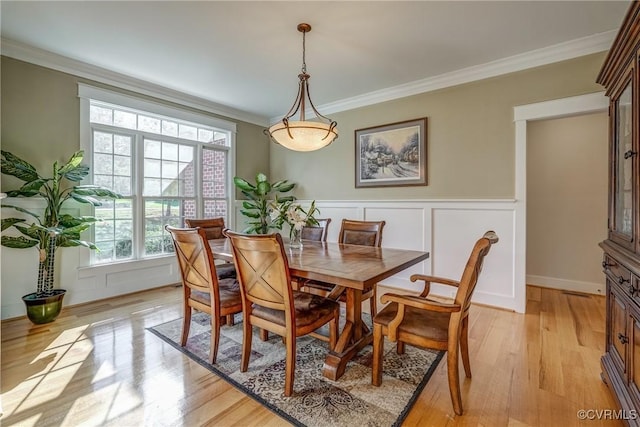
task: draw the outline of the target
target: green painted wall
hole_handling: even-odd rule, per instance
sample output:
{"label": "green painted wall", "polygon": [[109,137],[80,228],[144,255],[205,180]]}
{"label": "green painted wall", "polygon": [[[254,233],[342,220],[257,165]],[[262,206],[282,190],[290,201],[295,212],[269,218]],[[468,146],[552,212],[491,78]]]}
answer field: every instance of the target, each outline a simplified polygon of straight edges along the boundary
{"label": "green painted wall", "polygon": [[[0,66],[1,99],[0,104],[1,144],[2,150],[9,151],[29,161],[38,168],[49,168],[54,160],[64,161],[68,159],[72,153],[80,148],[79,125],[79,99],[77,95],[77,83],[82,82],[124,93],[128,92],[75,76],[2,56]],[[218,116],[237,123],[236,146],[236,174],[243,176],[251,176],[260,171],[268,171],[270,149],[268,141],[261,126]],[[14,188],[20,184],[16,178],[2,176],[1,187],[3,191]],[[213,116],[213,114],[187,108],[192,111]],[[171,103],[155,99],[154,101],[170,105]],[[133,94],[141,98],[154,99],[149,97]]]}
{"label": "green painted wall", "polygon": [[[604,60],[605,52],[563,62],[365,107],[330,115],[338,124],[340,136],[331,146],[315,152],[307,153],[292,152],[272,143],[270,171],[273,179],[289,178],[299,184],[296,193],[297,198],[322,200],[449,199],[513,199],[515,192],[515,128],[513,122],[513,107],[537,102],[602,91],[602,87],[595,83],[596,76]],[[354,130],[412,119],[428,116],[428,186],[355,189],[354,163],[355,159]]]}

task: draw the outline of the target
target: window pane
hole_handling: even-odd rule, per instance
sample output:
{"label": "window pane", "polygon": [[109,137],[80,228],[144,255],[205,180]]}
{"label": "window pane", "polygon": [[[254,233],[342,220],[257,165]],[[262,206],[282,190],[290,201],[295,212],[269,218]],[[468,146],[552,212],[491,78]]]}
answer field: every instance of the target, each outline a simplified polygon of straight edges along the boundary
{"label": "window pane", "polygon": [[164,229],[165,225],[179,226],[183,223],[181,217],[181,201],[169,199],[158,199],[154,200],[145,200],[145,254],[154,255],[173,252],[173,245],[170,237]]}
{"label": "window pane", "polygon": [[[196,205],[195,200],[184,200],[182,204],[182,206],[184,218],[196,218],[197,214]],[[185,226],[182,224],[180,224],[180,226]]]}
{"label": "window pane", "polygon": [[162,134],[165,135],[177,137],[178,135],[178,123],[164,120],[162,122]]}
{"label": "window pane", "polygon": [[160,178],[161,176],[161,160],[156,160],[144,159],[144,173],[145,177],[149,177]]}
{"label": "window pane", "polygon": [[127,135],[114,135],[114,153],[125,156],[131,156],[131,151],[132,137]]}
{"label": "window pane", "polygon": [[161,185],[161,179],[145,178],[144,181],[144,188],[143,192],[144,196],[162,196]]}
{"label": "window pane", "polygon": [[113,160],[114,164],[113,167],[114,175],[127,176],[131,176],[131,158],[123,156],[114,156]]}
{"label": "window pane", "polygon": [[163,161],[162,164],[162,177],[165,178],[178,178],[178,163],[174,161]]}
{"label": "window pane", "polygon": [[102,154],[96,153],[93,160],[94,164],[94,173],[99,174],[109,175],[113,174],[113,156],[108,154]]}
{"label": "window pane", "polygon": [[113,153],[113,134],[95,131],[93,135],[94,135],[93,143],[94,147],[94,152],[107,153]]}
{"label": "window pane", "polygon": [[179,148],[179,160],[182,162],[191,162],[193,161],[194,153],[194,147],[192,146],[180,145]]}
{"label": "window pane", "polygon": [[227,213],[227,204],[225,200],[204,200],[204,217],[225,217],[226,219]]}
{"label": "window pane", "polygon": [[155,133],[161,133],[161,120],[156,118],[142,115],[138,115],[138,129],[143,131]]}
{"label": "window pane", "polygon": [[214,133],[212,130],[204,129],[198,129],[198,141],[202,142],[206,142],[208,143],[213,142],[213,139]]}
{"label": "window pane", "polygon": [[137,125],[137,114],[124,111],[116,110],[114,112],[113,124],[116,126],[131,129],[136,129]]}
{"label": "window pane", "polygon": [[227,153],[224,151],[220,151],[212,149],[205,149],[203,152],[202,177],[202,192],[204,197],[211,197],[222,198],[226,197],[226,159]]}
{"label": "window pane", "polygon": [[96,123],[108,124],[112,124],[113,120],[113,113],[112,109],[98,106],[94,105],[90,105],[90,121]]}
{"label": "window pane", "polygon": [[179,137],[191,140],[197,140],[197,129],[196,127],[183,124],[179,124]]}
{"label": "window pane", "polygon": [[113,185],[111,188],[117,193],[123,196],[129,196],[132,194],[131,187],[131,177],[122,177],[118,176],[113,178]]}
{"label": "window pane", "polygon": [[178,180],[168,179],[162,179],[162,196],[178,196],[179,190],[179,182]]}
{"label": "window pane", "polygon": [[161,158],[161,142],[159,141],[150,140],[146,139],[144,145],[144,156],[147,158]]}
{"label": "window pane", "polygon": [[107,188],[114,189],[113,176],[109,175],[100,175],[94,174],[94,184],[100,186],[102,186]]}
{"label": "window pane", "polygon": [[133,219],[132,204],[132,199],[119,199],[114,201],[105,201],[102,205],[95,208],[95,215],[102,220],[95,224],[95,242],[100,250],[95,256],[95,262],[100,263],[110,262],[116,260],[132,258],[133,227],[132,223]]}
{"label": "window pane", "polygon": [[226,133],[216,132],[214,134],[214,144],[228,146],[230,145],[227,136],[228,136]]}
{"label": "window pane", "polygon": [[165,160],[178,160],[178,144],[163,142],[162,145],[162,158]]}

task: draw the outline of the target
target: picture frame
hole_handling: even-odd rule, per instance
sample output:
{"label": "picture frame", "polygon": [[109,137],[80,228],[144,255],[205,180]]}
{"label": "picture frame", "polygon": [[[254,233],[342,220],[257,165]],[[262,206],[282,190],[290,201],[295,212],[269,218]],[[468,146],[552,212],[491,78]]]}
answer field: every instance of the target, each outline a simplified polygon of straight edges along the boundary
{"label": "picture frame", "polygon": [[397,186],[427,186],[427,134],[428,118],[421,118],[355,130],[355,188]]}

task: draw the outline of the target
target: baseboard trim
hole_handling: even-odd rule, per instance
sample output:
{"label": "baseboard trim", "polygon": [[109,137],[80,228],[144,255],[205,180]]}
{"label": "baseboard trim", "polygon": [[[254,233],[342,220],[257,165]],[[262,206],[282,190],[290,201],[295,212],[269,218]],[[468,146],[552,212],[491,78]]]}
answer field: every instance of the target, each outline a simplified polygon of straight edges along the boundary
{"label": "baseboard trim", "polygon": [[527,285],[563,290],[600,295],[604,295],[605,293],[604,277],[602,283],[587,282],[534,275],[526,275],[526,281]]}

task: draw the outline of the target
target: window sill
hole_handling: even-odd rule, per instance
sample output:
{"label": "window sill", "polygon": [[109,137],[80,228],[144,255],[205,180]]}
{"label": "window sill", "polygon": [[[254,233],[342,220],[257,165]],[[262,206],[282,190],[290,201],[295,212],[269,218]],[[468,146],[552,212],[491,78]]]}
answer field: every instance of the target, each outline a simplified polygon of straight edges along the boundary
{"label": "window sill", "polygon": [[101,275],[113,273],[118,273],[148,268],[170,264],[175,264],[175,254],[168,254],[152,258],[149,258],[141,260],[130,260],[105,264],[101,264],[79,267],[78,270],[78,278],[81,279],[91,278],[97,275]]}

